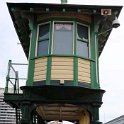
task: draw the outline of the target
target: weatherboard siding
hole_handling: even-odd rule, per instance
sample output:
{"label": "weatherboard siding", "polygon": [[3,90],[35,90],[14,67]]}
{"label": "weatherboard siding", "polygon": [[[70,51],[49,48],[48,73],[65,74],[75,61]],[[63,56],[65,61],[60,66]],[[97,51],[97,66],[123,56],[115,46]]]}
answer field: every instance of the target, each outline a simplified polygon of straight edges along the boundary
{"label": "weatherboard siding", "polygon": [[71,57],[52,57],[52,61],[51,74],[51,80],[73,80],[73,58]]}
{"label": "weatherboard siding", "polygon": [[91,78],[90,65],[90,61],[89,60],[85,60],[80,58],[78,58],[78,80],[79,82],[90,83],[91,82]]}
{"label": "weatherboard siding", "polygon": [[35,59],[35,63],[34,76],[34,81],[39,81],[46,80],[46,76],[47,64],[47,58],[45,57],[43,58],[41,58]]}

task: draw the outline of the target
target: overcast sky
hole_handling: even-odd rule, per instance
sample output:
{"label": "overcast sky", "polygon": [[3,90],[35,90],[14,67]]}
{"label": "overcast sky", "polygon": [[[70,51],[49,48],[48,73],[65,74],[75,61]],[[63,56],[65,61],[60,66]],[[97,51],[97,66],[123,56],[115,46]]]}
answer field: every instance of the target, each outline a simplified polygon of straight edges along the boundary
{"label": "overcast sky", "polygon": [[[119,116],[124,115],[124,54],[124,42],[123,38],[124,34],[124,7],[120,13],[119,20],[121,24],[122,25],[118,28],[113,30],[102,53],[99,59],[100,67],[100,81],[101,89],[107,90],[103,97],[103,104],[101,108],[100,109],[100,120],[104,122],[106,122]],[[27,60],[23,51],[21,45],[18,45],[19,41],[17,36],[9,14],[7,9],[6,2],[35,2],[44,3],[42,2],[60,3],[60,0],[0,0],[0,51],[0,87],[4,87],[5,85],[5,79],[7,71],[7,64],[9,59],[10,59],[14,62],[23,63],[27,63]],[[85,4],[90,5],[94,4],[101,5],[124,5],[124,1],[122,0],[72,0],[68,0],[68,3],[75,4]]]}

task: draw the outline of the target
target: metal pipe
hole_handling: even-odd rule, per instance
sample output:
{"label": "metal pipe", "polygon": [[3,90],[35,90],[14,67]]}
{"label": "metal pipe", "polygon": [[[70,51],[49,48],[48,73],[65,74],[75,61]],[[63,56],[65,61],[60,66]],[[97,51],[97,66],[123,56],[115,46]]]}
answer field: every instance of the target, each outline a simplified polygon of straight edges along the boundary
{"label": "metal pipe", "polygon": [[8,93],[8,87],[9,77],[11,64],[12,60],[9,60],[8,65],[8,72],[6,78],[6,85],[4,93]]}
{"label": "metal pipe", "polygon": [[12,65],[27,65],[29,64],[17,63],[12,63]]}

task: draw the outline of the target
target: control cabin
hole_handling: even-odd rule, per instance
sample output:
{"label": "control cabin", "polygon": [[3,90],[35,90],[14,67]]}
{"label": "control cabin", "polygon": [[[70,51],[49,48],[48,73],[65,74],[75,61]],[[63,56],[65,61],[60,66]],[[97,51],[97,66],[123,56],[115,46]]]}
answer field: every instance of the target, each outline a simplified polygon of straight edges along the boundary
{"label": "control cabin", "polygon": [[[33,122],[32,113],[37,115],[37,122],[34,122],[39,124],[44,122],[44,120],[48,121],[53,120],[61,120],[76,121],[82,124],[99,124],[99,108],[102,103],[102,97],[104,90],[100,89],[99,74],[99,68],[98,59],[101,54],[112,29],[112,23],[115,19],[115,16],[118,17],[122,7],[120,6],[111,6],[81,5],[59,4],[28,3],[7,3],[12,20],[17,33],[26,56],[29,62],[28,69],[28,75],[26,83],[26,86],[21,87],[23,94],[11,94],[5,92],[5,101],[14,106],[18,107],[22,111],[22,115],[21,124],[28,124]],[[14,95],[14,99],[8,99],[13,96]]]}

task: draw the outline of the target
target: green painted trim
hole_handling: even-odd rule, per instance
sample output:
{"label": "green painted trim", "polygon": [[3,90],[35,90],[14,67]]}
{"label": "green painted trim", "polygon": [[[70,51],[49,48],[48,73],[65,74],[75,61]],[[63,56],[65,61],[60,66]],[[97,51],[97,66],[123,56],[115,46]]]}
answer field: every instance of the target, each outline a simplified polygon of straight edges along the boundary
{"label": "green painted trim", "polygon": [[77,36],[77,22],[74,22],[74,56],[76,56],[76,48]]}
{"label": "green painted trim", "polygon": [[[52,57],[50,56],[48,56],[47,63],[47,67],[46,80],[46,85],[50,85],[51,77],[51,69]],[[51,21],[50,26],[50,32],[49,30],[50,34],[49,47],[49,55],[51,55],[52,45],[52,33],[53,25]]]}
{"label": "green painted trim", "polygon": [[32,60],[39,58],[46,57],[60,57],[58,56],[63,57],[71,57],[80,58],[85,60],[89,60],[90,61],[95,62],[95,60],[90,58],[83,57],[76,55],[64,55],[54,54],[50,54],[48,55],[44,55],[32,58]]}
{"label": "green painted trim", "polygon": [[73,79],[74,77],[74,86],[78,86],[78,58],[76,56],[76,43],[77,35],[76,37],[77,32],[76,34],[77,30],[76,32],[77,26],[76,22],[74,22],[74,54],[73,61],[74,59],[73,67],[74,71],[72,72],[74,72],[73,77],[74,75]]}
{"label": "green painted trim", "polygon": [[91,87],[94,88],[98,88],[97,81],[97,77],[96,68],[96,52],[95,54],[96,49],[95,38],[95,34],[96,36],[94,29],[95,31],[94,22],[94,18],[92,18],[92,21],[90,33],[90,39],[91,37],[90,42],[91,40],[90,44],[91,54],[91,59],[95,60],[95,61],[91,61]]}
{"label": "green painted trim", "polygon": [[49,55],[51,55],[52,45],[52,36],[53,30],[52,32],[53,28],[53,22],[50,22],[50,32],[49,30],[50,34],[49,47]]}
{"label": "green painted trim", "polygon": [[26,86],[32,86],[33,85],[34,71],[35,64],[35,60],[30,59],[35,57],[36,40],[37,32],[37,26],[35,20],[31,19],[30,21],[30,25],[32,28],[31,33],[32,35],[30,43],[30,51],[29,55],[30,53],[29,57],[29,61],[28,74],[28,79],[26,83]]}
{"label": "green painted trim", "polygon": [[74,78],[74,86],[78,86],[78,58],[74,57],[74,66],[73,64],[74,72],[73,70],[74,74],[74,76],[73,74]]}
{"label": "green painted trim", "polygon": [[51,75],[51,69],[52,57],[48,57],[47,60],[47,67],[46,80],[46,85],[50,85]]}
{"label": "green painted trim", "polygon": [[[76,18],[62,18],[64,17],[60,18],[56,17],[57,18],[49,18],[39,21],[37,21],[38,25],[39,23],[50,22],[51,22],[50,29],[50,36],[49,47],[49,51],[48,55],[38,56],[30,59],[33,60],[37,58],[46,57],[48,57],[47,64],[46,80],[46,84],[50,84],[51,76],[51,67],[52,57],[55,56],[69,57],[73,57],[74,61],[73,70],[74,68],[74,75],[73,80],[74,78],[74,84],[75,86],[78,85],[78,58],[85,59],[85,60],[94,61],[93,59],[89,58],[83,57],[76,55],[76,34],[77,22],[80,23],[84,24],[89,25],[89,22],[86,22],[80,19]],[[52,31],[53,21],[69,21],[74,22],[74,55],[53,55],[51,54],[52,44],[52,33],[53,33]]]}
{"label": "green painted trim", "polygon": [[96,45],[96,63],[97,61],[96,65],[97,63],[96,67],[97,65],[97,71],[96,69],[97,73],[97,87],[100,88],[99,77],[99,54],[98,43],[98,39],[97,35],[95,35]]}
{"label": "green painted trim", "polygon": [[[100,88],[99,74],[99,45],[98,38],[99,40],[98,32],[95,32],[95,36],[96,46],[96,65],[97,69],[96,67],[97,77],[97,87]],[[98,29],[98,24],[100,20],[95,18],[94,19],[94,23],[95,21],[94,26],[95,26],[95,30]],[[98,20],[99,20],[99,21],[98,22]],[[104,34],[104,31],[103,32]]]}

